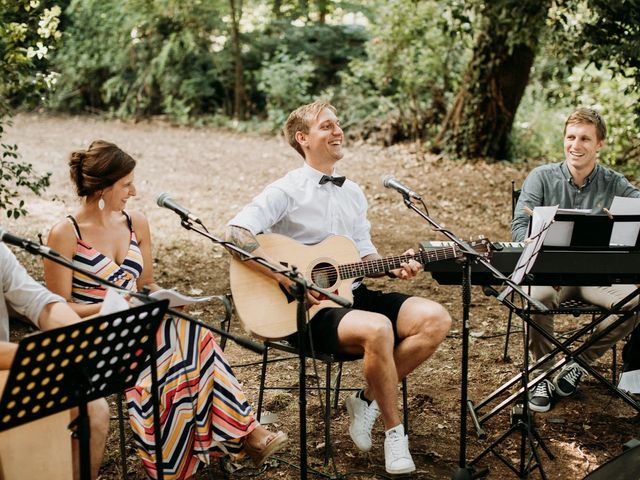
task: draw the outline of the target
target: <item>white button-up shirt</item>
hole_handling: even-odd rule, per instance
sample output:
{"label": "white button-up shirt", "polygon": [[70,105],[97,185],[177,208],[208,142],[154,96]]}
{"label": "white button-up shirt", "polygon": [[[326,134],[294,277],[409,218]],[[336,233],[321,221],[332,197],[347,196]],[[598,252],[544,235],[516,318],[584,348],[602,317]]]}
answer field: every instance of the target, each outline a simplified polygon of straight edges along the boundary
{"label": "white button-up shirt", "polygon": [[29,276],[24,268],[17,260],[13,254],[4,244],[0,244],[0,286],[1,290],[0,299],[0,340],[9,341],[9,323],[7,302],[19,313],[27,317],[37,326],[39,317],[43,309],[47,304],[55,302],[66,302],[63,298],[52,293]]}
{"label": "white button-up shirt", "polygon": [[229,224],[247,229],[255,235],[259,233],[278,233],[308,245],[316,244],[332,235],[340,235],[348,237],[355,243],[361,257],[377,252],[370,239],[370,224],[367,219],[367,201],[360,187],[348,178],[341,188],[331,183],[318,184],[323,173],[314,169],[305,163],[302,167],[291,171],[280,179],[269,185],[231,220]]}

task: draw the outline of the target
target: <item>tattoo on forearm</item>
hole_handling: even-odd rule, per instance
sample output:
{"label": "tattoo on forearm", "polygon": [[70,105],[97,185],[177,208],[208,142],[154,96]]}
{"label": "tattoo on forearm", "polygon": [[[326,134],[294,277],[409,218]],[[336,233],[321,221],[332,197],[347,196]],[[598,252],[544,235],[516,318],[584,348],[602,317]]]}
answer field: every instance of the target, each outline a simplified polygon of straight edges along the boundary
{"label": "tattoo on forearm", "polygon": [[252,252],[258,248],[259,244],[256,238],[249,230],[236,226],[229,226],[225,232],[225,237],[227,241],[232,243],[248,252]]}

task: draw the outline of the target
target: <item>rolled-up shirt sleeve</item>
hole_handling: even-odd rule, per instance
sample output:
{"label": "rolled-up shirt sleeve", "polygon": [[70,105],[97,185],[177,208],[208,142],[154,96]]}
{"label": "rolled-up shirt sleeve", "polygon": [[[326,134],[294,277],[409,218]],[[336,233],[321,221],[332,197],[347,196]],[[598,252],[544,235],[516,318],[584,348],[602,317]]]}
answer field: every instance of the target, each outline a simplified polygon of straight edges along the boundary
{"label": "rolled-up shirt sleeve", "polygon": [[228,223],[228,225],[241,227],[246,229],[255,235],[268,231],[274,225],[280,221],[287,212],[289,204],[289,197],[285,191],[271,184],[257,196],[248,204],[234,217]]}
{"label": "rolled-up shirt sleeve", "polygon": [[[24,268],[6,246],[0,244],[0,255],[3,293],[5,301],[17,312],[26,317],[39,327],[39,318],[45,306],[50,303],[59,302],[65,302],[64,298],[52,293],[39,283],[29,276]],[[5,332],[0,332],[0,337],[4,336]],[[8,330],[6,334],[8,340]]]}

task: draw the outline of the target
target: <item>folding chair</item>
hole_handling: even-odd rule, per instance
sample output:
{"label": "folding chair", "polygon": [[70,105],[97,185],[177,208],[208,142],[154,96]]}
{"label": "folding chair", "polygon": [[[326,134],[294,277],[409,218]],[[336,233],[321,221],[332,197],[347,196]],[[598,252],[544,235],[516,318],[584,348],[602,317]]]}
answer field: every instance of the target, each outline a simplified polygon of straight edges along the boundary
{"label": "folding chair", "polygon": [[[326,354],[316,351],[314,357],[311,352],[307,352],[307,357],[325,363],[325,387],[305,387],[309,389],[315,389],[324,390],[324,439],[325,445],[324,466],[328,464],[332,449],[331,436],[331,404],[337,410],[340,391],[356,391],[356,388],[341,388],[343,362],[361,360],[362,356]],[[258,403],[257,417],[261,418],[265,390],[297,390],[299,386],[266,386],[267,367],[269,363],[291,360],[299,360],[299,351],[294,345],[282,340],[276,341],[264,341],[265,349],[263,356]],[[405,377],[402,382],[403,410],[403,421],[405,432],[409,431],[408,415],[407,382]],[[272,349],[291,354],[284,357],[269,359],[269,353]],[[332,368],[335,363],[338,367],[332,383]],[[333,391],[333,402],[330,396]]]}

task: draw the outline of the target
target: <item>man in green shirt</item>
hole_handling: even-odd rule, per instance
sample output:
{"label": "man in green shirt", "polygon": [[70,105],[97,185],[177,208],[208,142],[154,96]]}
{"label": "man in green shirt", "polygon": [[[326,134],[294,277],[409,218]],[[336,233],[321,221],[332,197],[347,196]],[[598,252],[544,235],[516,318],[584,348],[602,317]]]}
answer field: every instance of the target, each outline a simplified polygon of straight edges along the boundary
{"label": "man in green shirt", "polygon": [[[514,214],[512,225],[512,236],[514,241],[523,241],[526,236],[529,220],[526,210],[541,206],[557,206],[567,209],[609,208],[615,196],[640,198],[640,191],[622,175],[598,163],[597,156],[606,139],[606,125],[601,116],[594,110],[587,108],[579,108],[568,117],[564,130],[564,147],[565,161],[541,166],[534,169],[525,180]],[[576,299],[601,307],[610,308],[636,289],[636,285],[614,285],[610,286],[585,286],[581,287],[533,286],[530,294],[551,309],[557,308],[561,301]],[[546,412],[551,408],[552,398],[566,397],[574,393],[585,370],[570,359],[552,380],[541,380],[529,394],[529,406],[533,411]],[[637,315],[595,342],[581,354],[581,359],[590,364],[607,351],[612,345],[632,331],[637,323]],[[554,345],[534,329],[530,329],[530,351],[535,361],[554,349]],[[553,315],[532,315],[532,319],[542,328],[553,335],[554,325]],[[597,326],[591,335],[596,335],[617,319],[612,315]],[[544,362],[535,375],[551,369],[552,362]],[[633,301],[624,306],[625,310],[635,307],[639,301],[636,296]]]}

